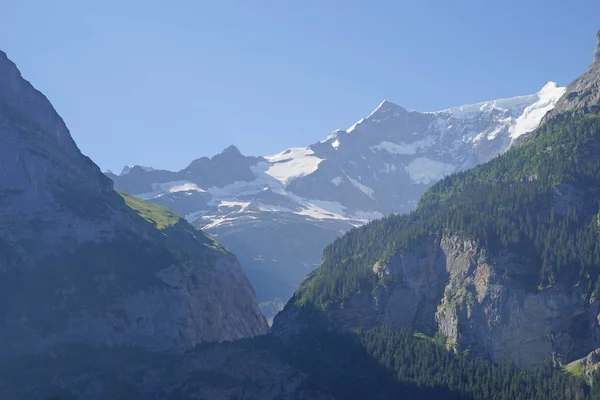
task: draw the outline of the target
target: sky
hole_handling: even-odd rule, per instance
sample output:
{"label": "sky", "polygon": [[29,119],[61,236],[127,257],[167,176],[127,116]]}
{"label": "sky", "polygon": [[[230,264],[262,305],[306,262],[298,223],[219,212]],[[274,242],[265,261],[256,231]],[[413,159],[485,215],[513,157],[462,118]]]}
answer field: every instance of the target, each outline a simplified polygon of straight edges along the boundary
{"label": "sky", "polygon": [[320,140],[335,129],[344,129],[371,112],[384,98],[416,111],[433,111],[458,105],[537,92],[548,80],[566,85],[584,71],[592,61],[596,32],[600,27],[600,2],[596,0],[507,0],[503,1],[447,0],[336,0],[224,0],[214,1],[192,0],[105,0],[98,2],[75,0],[0,0],[0,47],[17,65],[25,78],[46,95],[66,122],[79,148],[102,168],[120,172],[123,166],[136,164],[174,170],[183,168],[195,158],[214,155],[233,143],[246,155],[269,155],[293,147],[304,147]]}

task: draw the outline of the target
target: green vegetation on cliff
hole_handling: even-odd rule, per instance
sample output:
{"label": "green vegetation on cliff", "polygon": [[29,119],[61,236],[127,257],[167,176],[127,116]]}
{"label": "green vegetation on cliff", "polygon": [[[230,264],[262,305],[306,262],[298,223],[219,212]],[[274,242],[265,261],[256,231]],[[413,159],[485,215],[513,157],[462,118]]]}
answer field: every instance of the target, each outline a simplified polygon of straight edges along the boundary
{"label": "green vegetation on cliff", "polygon": [[143,218],[147,221],[153,224],[156,228],[161,230],[174,225],[180,221],[181,217],[169,209],[158,205],[140,200],[124,192],[118,192],[124,199],[128,207],[129,207],[135,211]]}
{"label": "green vegetation on cliff", "polygon": [[351,231],[324,249],[322,265],[309,276],[297,291],[291,304],[310,304],[322,309],[332,304],[339,304],[352,295],[361,292],[369,292],[378,285],[378,276],[371,270],[377,261],[384,262],[396,252],[417,245],[427,239],[437,240],[447,233],[476,240],[491,259],[506,250],[518,256],[529,269],[521,272],[525,284],[530,291],[554,285],[585,285],[587,297],[595,297],[600,289],[600,246],[598,226],[600,183],[600,114],[577,115],[561,115],[540,127],[536,133],[536,138],[473,170],[451,175],[432,187],[422,198],[417,210],[408,215],[387,217]]}

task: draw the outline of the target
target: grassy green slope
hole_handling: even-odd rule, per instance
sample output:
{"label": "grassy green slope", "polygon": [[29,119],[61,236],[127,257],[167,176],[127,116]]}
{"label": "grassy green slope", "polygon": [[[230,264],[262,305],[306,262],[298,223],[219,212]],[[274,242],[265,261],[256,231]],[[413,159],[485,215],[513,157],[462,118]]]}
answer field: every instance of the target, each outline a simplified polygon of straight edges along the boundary
{"label": "grassy green slope", "polygon": [[[227,250],[212,238],[206,235],[199,229],[190,224],[184,219],[168,208],[140,200],[125,192],[119,191],[118,193],[123,197],[127,206],[138,214],[143,219],[151,224],[168,237],[178,237],[189,240],[192,238],[198,242],[213,250],[215,250],[223,254],[228,254]],[[181,242],[170,240],[170,245],[176,245]]]}
{"label": "grassy green slope", "polygon": [[142,218],[151,223],[157,228],[161,230],[174,225],[178,223],[181,219],[176,213],[164,207],[159,206],[155,204],[142,201],[124,192],[118,192],[124,199],[128,207],[129,207],[138,213]]}

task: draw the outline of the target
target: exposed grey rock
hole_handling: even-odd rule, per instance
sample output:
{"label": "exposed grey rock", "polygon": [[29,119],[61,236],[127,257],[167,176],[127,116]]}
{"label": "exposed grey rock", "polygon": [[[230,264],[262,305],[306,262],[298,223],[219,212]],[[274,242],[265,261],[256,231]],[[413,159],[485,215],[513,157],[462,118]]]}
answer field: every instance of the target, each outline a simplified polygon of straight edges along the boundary
{"label": "exposed grey rock", "polygon": [[[102,174],[96,165],[79,151],[62,120],[45,97],[24,80],[15,65],[0,51],[0,354],[16,356],[26,352],[48,353],[56,346],[71,343],[83,343],[93,345],[136,345],[155,350],[182,351],[202,342],[238,339],[268,333],[268,326],[256,303],[253,290],[234,256],[186,222],[158,207],[140,216],[113,190],[112,181]],[[152,221],[160,216],[168,222]]]}
{"label": "exposed grey rock", "polygon": [[575,376],[582,376],[589,381],[590,385],[597,384],[593,379],[594,378],[594,374],[600,371],[600,349],[596,349],[590,353],[585,357],[574,361],[566,365],[566,370],[570,373]]}
{"label": "exposed grey rock", "polygon": [[596,47],[594,59],[587,71],[571,83],[567,88],[565,95],[558,101],[554,110],[545,116],[544,121],[563,113],[570,112],[586,113],[593,111],[600,111],[600,32],[598,30]]}
{"label": "exposed grey rock", "polygon": [[[430,335],[440,332],[446,337],[448,346],[497,362],[512,362],[521,367],[532,367],[550,358],[563,363],[583,356],[600,345],[600,303],[596,300],[586,301],[582,287],[565,288],[558,286],[543,289],[531,288],[528,282],[536,281],[526,274],[527,268],[511,254],[507,253],[495,259],[487,258],[483,250],[472,240],[464,240],[457,236],[446,236],[441,239],[428,239],[415,246],[397,253],[386,262],[374,264],[372,271],[385,281],[375,292],[354,295],[340,307],[333,307],[324,312],[324,316],[332,328],[342,330],[358,327],[368,328],[380,324],[396,327],[410,327]],[[299,328],[294,322],[294,315],[300,310],[287,306],[275,319],[273,333],[283,338],[292,337]]]}

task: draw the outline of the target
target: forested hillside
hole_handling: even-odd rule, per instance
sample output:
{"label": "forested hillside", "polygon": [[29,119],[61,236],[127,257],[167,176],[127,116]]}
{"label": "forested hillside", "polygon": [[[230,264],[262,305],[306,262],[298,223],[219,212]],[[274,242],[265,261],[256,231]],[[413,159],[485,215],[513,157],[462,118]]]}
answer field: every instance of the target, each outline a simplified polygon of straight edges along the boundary
{"label": "forested hillside", "polygon": [[594,299],[600,289],[600,251],[598,232],[598,207],[600,184],[600,115],[595,113],[581,116],[565,115],[550,121],[539,129],[538,137],[475,169],[450,176],[433,186],[423,197],[416,211],[407,215],[387,217],[356,229],[337,240],[325,249],[322,266],[305,281],[294,297],[293,304],[312,304],[325,309],[332,303],[338,304],[359,291],[371,291],[381,283],[373,272],[373,265],[420,241],[425,237],[439,237],[449,233],[476,240],[490,258],[496,257],[506,250],[519,256],[528,269],[519,273],[528,278],[519,282],[532,292],[556,285],[584,285],[587,299]]}
{"label": "forested hillside", "polygon": [[[365,330],[359,330],[344,334],[327,332],[324,328],[313,328],[303,332],[302,338],[298,337],[293,347],[284,347],[279,349],[296,368],[312,372],[306,384],[310,388],[325,389],[339,399],[384,399],[402,396],[413,399],[497,399],[501,400],[592,399],[600,398],[600,388],[596,386],[590,388],[581,376],[574,376],[552,366],[550,361],[531,371],[516,368],[513,364],[500,365],[473,358],[465,354],[447,350],[439,337],[432,338],[409,329],[398,329],[381,326]],[[308,317],[314,322],[314,315]]]}

